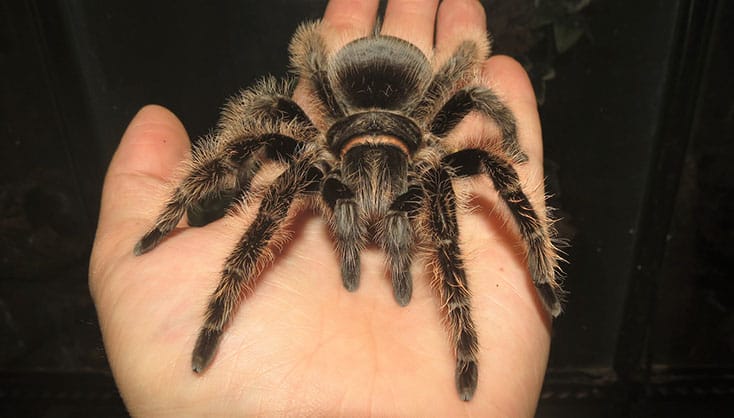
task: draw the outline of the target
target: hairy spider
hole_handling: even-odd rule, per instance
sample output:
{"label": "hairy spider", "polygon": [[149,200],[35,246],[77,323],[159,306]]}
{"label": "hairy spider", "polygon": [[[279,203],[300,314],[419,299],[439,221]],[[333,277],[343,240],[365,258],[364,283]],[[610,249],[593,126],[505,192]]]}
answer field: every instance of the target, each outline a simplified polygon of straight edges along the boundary
{"label": "hairy spider", "polygon": [[[523,190],[514,166],[528,159],[518,145],[514,115],[490,89],[480,86],[478,68],[490,53],[486,34],[468,36],[448,57],[433,63],[412,43],[378,33],[351,42],[336,52],[328,51],[319,22],[301,25],[290,45],[291,63],[320,114],[313,121],[292,98],[294,82],[268,78],[231,100],[223,111],[217,130],[194,150],[193,163],[152,227],[138,242],[133,252],[139,256],[157,245],[188,214],[225,195],[233,211],[235,200],[251,201],[251,183],[263,164],[271,160],[285,164],[285,169],[264,190],[257,215],[225,262],[219,284],[211,297],[192,357],[193,371],[202,372],[211,362],[225,327],[234,314],[243,291],[249,290],[266,263],[273,259],[272,246],[285,240],[285,225],[305,204],[315,208],[328,222],[340,260],[343,285],[351,292],[358,288],[360,276],[360,252],[370,240],[380,246],[388,259],[395,299],[401,306],[409,303],[412,293],[411,262],[418,251],[433,259],[434,270],[456,356],[456,385],[462,400],[469,400],[476,390],[478,341],[471,313],[471,301],[458,238],[457,199],[451,181],[455,178],[486,174],[510,211],[525,243],[528,268],[543,303],[554,316],[560,313],[560,288],[554,277],[558,259],[551,241],[547,216],[537,214]],[[465,149],[450,150],[444,140],[470,112],[478,112],[498,127],[497,137],[481,138]]]}

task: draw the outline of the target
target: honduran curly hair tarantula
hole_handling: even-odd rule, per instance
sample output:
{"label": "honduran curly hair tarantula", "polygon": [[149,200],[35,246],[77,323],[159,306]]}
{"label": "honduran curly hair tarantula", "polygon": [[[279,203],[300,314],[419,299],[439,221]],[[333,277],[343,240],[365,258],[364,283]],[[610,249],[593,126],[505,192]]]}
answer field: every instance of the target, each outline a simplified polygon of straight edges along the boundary
{"label": "honduran curly hair tarantula", "polygon": [[[232,200],[252,201],[251,183],[263,164],[274,160],[286,166],[264,191],[257,215],[226,260],[218,287],[212,294],[192,357],[193,371],[202,372],[212,360],[225,327],[232,318],[243,292],[251,288],[264,265],[273,258],[270,248],[285,239],[285,226],[305,204],[315,208],[328,222],[340,260],[343,285],[349,292],[357,290],[360,278],[360,252],[370,241],[379,245],[387,256],[396,302],[401,305],[409,304],[412,291],[411,264],[418,251],[429,256],[456,356],[456,385],[462,400],[469,400],[476,390],[478,342],[471,312],[471,300],[460,248],[457,220],[457,197],[452,185],[452,179],[483,174],[490,178],[513,218],[525,243],[528,268],[543,303],[554,316],[560,312],[560,288],[556,280],[557,258],[546,216],[535,211],[523,190],[514,166],[528,159],[518,145],[514,115],[491,90],[478,84],[478,68],[488,55],[487,35],[472,36],[460,43],[452,54],[433,64],[417,47],[404,40],[378,33],[352,41],[334,53],[327,48],[319,22],[302,25],[295,34],[290,47],[292,67],[321,114],[313,120],[292,98],[294,83],[267,79],[231,100],[225,107],[217,131],[195,148],[192,166],[149,231],[138,242],[133,252],[138,256],[153,249],[188,212],[221,195],[236,196]],[[476,112],[497,125],[498,137],[481,138],[465,149],[450,150],[444,140],[470,112]]]}

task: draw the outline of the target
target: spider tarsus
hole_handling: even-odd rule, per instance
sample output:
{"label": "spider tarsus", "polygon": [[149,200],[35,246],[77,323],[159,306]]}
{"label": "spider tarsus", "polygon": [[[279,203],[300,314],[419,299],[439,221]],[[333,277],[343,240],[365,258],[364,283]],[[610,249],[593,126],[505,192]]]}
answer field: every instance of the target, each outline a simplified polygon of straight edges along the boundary
{"label": "spider tarsus", "polygon": [[162,233],[159,229],[155,228],[144,235],[136,244],[134,248],[133,253],[135,256],[139,256],[148,252],[156,247],[162,237]]}
{"label": "spider tarsus", "polygon": [[[553,281],[553,267],[544,267],[542,261],[547,259],[539,250],[531,251],[529,255],[528,266],[530,272],[538,294],[546,310],[554,317],[559,316],[562,310],[562,299],[563,293],[559,288],[552,285]],[[534,242],[531,238],[529,241]]]}
{"label": "spider tarsus", "polygon": [[541,300],[545,307],[551,314],[554,318],[555,317],[559,316],[562,310],[560,300],[555,289],[548,283],[536,284],[536,288]]}
{"label": "spider tarsus", "polygon": [[192,355],[192,370],[196,373],[202,373],[208,366],[212,360],[222,334],[222,330],[215,330],[204,327],[201,330],[197,339]]}
{"label": "spider tarsus", "polygon": [[396,290],[394,293],[395,298],[398,304],[402,307],[404,307],[408,305],[411,299],[412,294],[411,296],[412,291],[408,290],[409,291],[400,291]]}
{"label": "spider tarsus", "polygon": [[358,265],[354,265],[342,264],[342,278],[343,284],[346,290],[350,292],[354,292],[359,288],[360,269]]}
{"label": "spider tarsus", "polygon": [[468,401],[471,400],[476,390],[478,378],[478,369],[476,361],[470,360],[471,361],[459,360],[458,359],[456,369],[456,383],[460,398],[464,401]]}
{"label": "spider tarsus", "polygon": [[408,272],[405,272],[393,278],[393,285],[394,295],[395,299],[399,305],[404,307],[408,305],[411,299],[412,295],[412,278]]}

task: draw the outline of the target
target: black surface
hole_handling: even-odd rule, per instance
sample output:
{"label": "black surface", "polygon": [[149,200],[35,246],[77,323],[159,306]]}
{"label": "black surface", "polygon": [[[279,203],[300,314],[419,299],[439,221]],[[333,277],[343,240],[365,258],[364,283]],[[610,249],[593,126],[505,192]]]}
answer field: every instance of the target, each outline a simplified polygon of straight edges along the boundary
{"label": "black surface", "polygon": [[[666,1],[598,0],[577,11],[552,6],[584,3],[579,1],[524,1],[497,0],[489,16],[497,50],[513,55],[526,65],[545,101],[541,109],[545,141],[548,181],[564,219],[558,226],[570,240],[566,285],[571,294],[564,314],[555,323],[550,366],[539,409],[538,417],[641,416],[724,416],[734,397],[734,318],[732,314],[734,235],[731,214],[734,207],[734,85],[731,81],[734,4],[726,1]],[[183,120],[192,138],[206,133],[214,124],[224,99],[264,74],[284,75],[287,67],[287,43],[298,22],[321,15],[323,1],[219,2],[103,2],[87,1],[0,2],[0,312],[0,416],[76,416],[90,411],[99,416],[125,416],[107,367],[86,282],[86,268],[104,170],[126,124],[140,106],[152,102],[168,106]]]}
{"label": "black surface", "polygon": [[580,367],[595,368],[610,367],[614,359],[618,334],[624,310],[624,302],[633,269],[635,245],[639,238],[645,195],[650,185],[648,176],[654,156],[654,143],[660,129],[662,108],[678,18],[678,1],[647,1],[624,5],[620,2],[597,2],[587,12],[594,41],[583,42],[560,59],[556,68],[558,76],[550,83],[545,104],[541,110],[546,156],[557,164],[563,209],[570,215],[576,232],[569,254],[567,289],[572,294],[566,312],[555,324],[556,340],[573,340],[573,344],[557,344],[553,347],[551,364],[556,367]]}

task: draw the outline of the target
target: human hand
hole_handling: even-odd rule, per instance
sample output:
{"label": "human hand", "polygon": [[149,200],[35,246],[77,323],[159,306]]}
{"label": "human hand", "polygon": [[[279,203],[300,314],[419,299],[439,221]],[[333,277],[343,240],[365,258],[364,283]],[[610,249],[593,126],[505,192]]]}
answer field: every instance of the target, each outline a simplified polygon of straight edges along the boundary
{"label": "human hand", "polygon": [[[430,286],[429,270],[419,261],[413,267],[414,287],[411,303],[403,308],[394,302],[381,251],[368,247],[362,254],[361,288],[350,294],[341,285],[338,261],[326,226],[319,217],[303,213],[292,227],[295,238],[263,273],[253,294],[242,303],[222,339],[212,366],[199,376],[191,371],[190,358],[207,301],[218,280],[222,264],[254,215],[256,207],[238,217],[227,217],[201,228],[180,227],[151,252],[139,258],[131,250],[160,209],[178,175],[176,169],[190,156],[188,136],[178,119],[163,108],[152,106],[142,109],[131,122],[110,165],[105,182],[100,218],[90,268],[90,286],[97,309],[110,365],[125,403],[133,415],[343,415],[533,416],[546,366],[549,343],[549,321],[528,275],[519,235],[500,213],[504,210],[486,178],[473,182],[471,203],[479,209],[459,216],[466,270],[473,295],[473,313],[480,341],[478,388],[471,402],[461,402],[454,386],[454,358],[442,320],[440,302]],[[466,30],[484,29],[486,18],[479,2],[471,0],[424,1],[393,0],[388,4],[382,32],[405,38],[429,54],[436,50],[450,49]],[[486,81],[510,107],[517,118],[520,144],[530,161],[518,168],[526,190],[530,190],[536,208],[542,205],[542,141],[534,94],[523,68],[507,57],[493,57],[483,66]],[[372,32],[378,1],[331,0],[323,19],[333,28],[335,45]],[[469,133],[481,128],[477,117],[459,127]]]}

